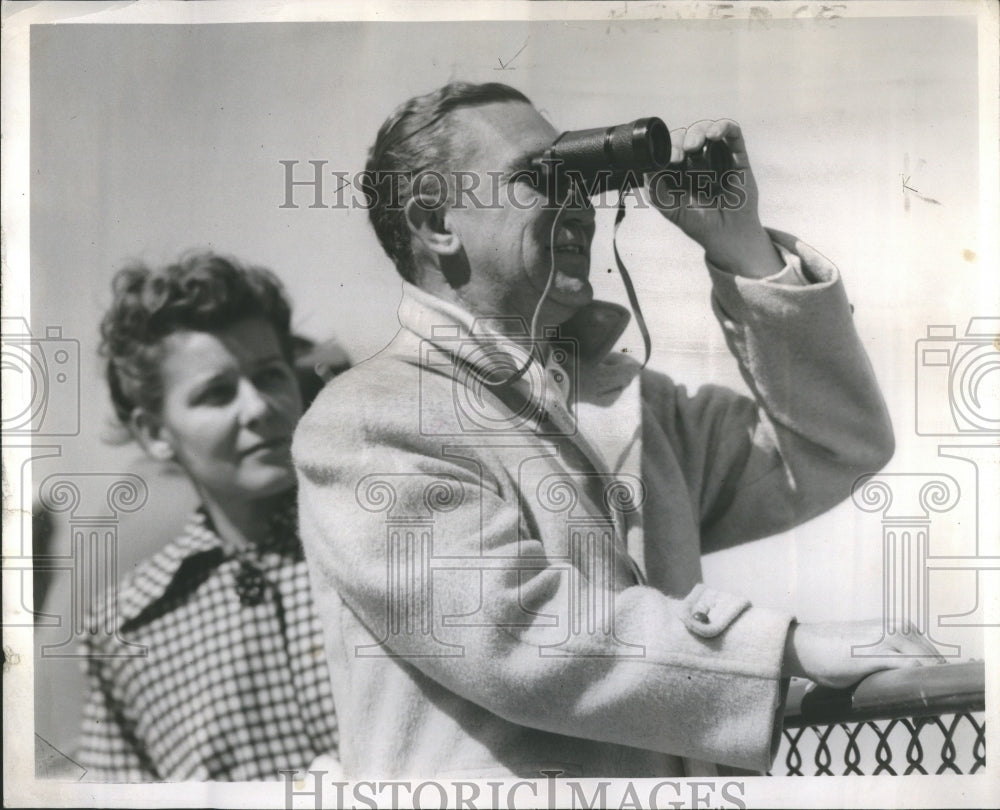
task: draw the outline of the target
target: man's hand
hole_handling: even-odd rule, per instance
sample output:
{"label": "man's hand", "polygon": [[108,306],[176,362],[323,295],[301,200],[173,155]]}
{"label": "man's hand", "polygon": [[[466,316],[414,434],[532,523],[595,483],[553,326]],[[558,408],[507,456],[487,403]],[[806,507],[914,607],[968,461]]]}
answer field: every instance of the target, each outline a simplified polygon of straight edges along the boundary
{"label": "man's hand", "polygon": [[650,201],[667,218],[705,249],[707,261],[730,272],[757,278],[774,275],[784,266],[758,216],[758,190],[739,125],[732,120],[721,119],[716,121],[703,121],[671,131],[672,149],[670,171],[681,168],[686,155],[697,154],[711,141],[723,141],[732,154],[734,170],[742,174],[741,186],[746,200],[741,207],[727,210],[718,204],[699,208],[697,195],[692,196],[689,189],[676,193],[669,192],[677,187],[671,177],[654,174],[647,174]]}
{"label": "man's hand", "polygon": [[913,629],[897,630],[883,638],[879,644],[866,650],[866,657],[852,656],[852,647],[873,644],[882,634],[881,621],[868,621],[801,624],[794,624],[787,636],[782,675],[807,678],[821,685],[836,688],[846,688],[877,671],[913,667],[933,663],[943,663],[944,659],[931,642]]}

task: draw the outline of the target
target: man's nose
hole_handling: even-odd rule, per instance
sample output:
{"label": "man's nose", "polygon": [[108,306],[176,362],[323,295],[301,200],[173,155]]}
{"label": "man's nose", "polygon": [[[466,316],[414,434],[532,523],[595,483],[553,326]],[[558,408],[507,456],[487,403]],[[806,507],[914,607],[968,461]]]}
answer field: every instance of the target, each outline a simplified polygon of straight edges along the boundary
{"label": "man's nose", "polygon": [[594,210],[592,203],[585,191],[578,183],[574,182],[571,185],[570,197],[566,208],[573,211],[588,212],[592,215]]}
{"label": "man's nose", "polygon": [[595,211],[591,200],[577,184],[573,182],[571,191],[564,210],[565,215],[578,220],[588,228],[593,227],[595,219]]}

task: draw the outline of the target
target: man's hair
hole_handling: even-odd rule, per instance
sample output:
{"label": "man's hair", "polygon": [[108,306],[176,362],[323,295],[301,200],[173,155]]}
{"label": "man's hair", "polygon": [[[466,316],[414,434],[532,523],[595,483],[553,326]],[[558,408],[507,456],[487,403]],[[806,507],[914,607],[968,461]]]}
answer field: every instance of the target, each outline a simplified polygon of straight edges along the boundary
{"label": "man's hair", "polygon": [[366,189],[370,219],[380,243],[404,279],[414,283],[416,274],[410,235],[403,208],[413,194],[412,181],[419,172],[431,170],[446,173],[461,144],[456,142],[456,133],[450,123],[450,113],[457,109],[499,102],[532,102],[519,91],[502,83],[475,84],[455,81],[431,93],[413,98],[399,106],[384,122],[369,153],[366,168]]}
{"label": "man's hair", "polygon": [[292,360],[293,340],[290,330],[290,306],[282,285],[274,274],[263,268],[245,267],[234,260],[211,253],[195,253],[157,271],[138,263],[122,267],[112,281],[113,302],[102,319],[100,353],[107,361],[106,374],[116,415],[126,426],[136,406],[158,413],[162,404],[163,391],[160,370],[164,339],[172,333],[183,330],[215,332],[247,318],[260,317],[273,327],[286,358]]}

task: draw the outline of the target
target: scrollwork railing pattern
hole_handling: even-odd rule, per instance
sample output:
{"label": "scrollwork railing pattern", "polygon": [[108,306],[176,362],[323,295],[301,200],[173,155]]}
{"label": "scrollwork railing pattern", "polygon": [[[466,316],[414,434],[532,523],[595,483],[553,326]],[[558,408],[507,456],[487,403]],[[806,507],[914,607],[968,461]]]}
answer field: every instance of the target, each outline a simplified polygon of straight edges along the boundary
{"label": "scrollwork railing pattern", "polygon": [[974,774],[984,770],[986,746],[985,701],[985,669],[981,662],[968,663],[877,673],[851,690],[832,690],[794,685],[786,702],[785,728],[771,774],[781,776],[905,775]]}
{"label": "scrollwork railing pattern", "polygon": [[846,775],[974,774],[985,768],[985,721],[980,713],[964,712],[951,715],[843,723],[785,728],[771,775],[795,776]]}

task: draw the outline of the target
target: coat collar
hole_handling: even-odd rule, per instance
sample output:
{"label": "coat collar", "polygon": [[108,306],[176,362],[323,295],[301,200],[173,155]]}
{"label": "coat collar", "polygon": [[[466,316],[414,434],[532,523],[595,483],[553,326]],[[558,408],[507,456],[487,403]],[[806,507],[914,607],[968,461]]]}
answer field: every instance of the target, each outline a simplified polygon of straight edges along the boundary
{"label": "coat collar", "polygon": [[[623,419],[618,427],[636,429],[640,412],[637,378],[642,366],[632,358],[610,352],[629,322],[630,314],[623,306],[598,300],[580,309],[548,343],[551,351],[546,358],[530,342],[523,319],[479,318],[408,283],[398,313],[403,329],[431,345],[420,348],[420,362],[440,373],[446,368],[467,382],[476,376],[480,381],[508,379],[529,358],[524,347],[532,347],[534,361],[555,373],[560,368],[576,378],[569,394],[556,395],[553,385],[532,385],[529,371],[510,384],[490,388],[515,413],[523,413],[526,403],[534,401],[559,431],[571,438],[599,472],[608,472],[627,448],[639,447],[633,433],[611,443],[610,438],[619,434],[610,424]],[[565,350],[571,350],[576,358],[560,357],[560,340]],[[579,416],[584,415],[589,428],[582,431]],[[497,341],[498,335],[516,337]],[[623,396],[629,389],[635,394]]]}
{"label": "coat collar", "polygon": [[[641,451],[641,410],[639,376],[642,366],[630,357],[610,352],[629,323],[630,313],[623,306],[596,300],[577,311],[547,343],[552,349],[547,358],[535,353],[533,359],[551,369],[553,360],[572,376],[573,366],[578,373],[571,400],[551,395],[551,386],[531,386],[524,375],[511,385],[492,392],[517,413],[524,400],[534,400],[548,415],[550,421],[582,452],[598,475],[628,474],[639,480]],[[404,295],[398,311],[401,327],[432,345],[434,352],[450,357],[450,363],[433,362],[434,367],[449,366],[454,370],[463,365],[478,365],[477,375],[488,380],[492,374],[488,363],[482,362],[485,355],[493,358],[493,374],[506,375],[522,365],[528,354],[515,347],[532,345],[523,319],[474,318],[469,312],[404,282]],[[558,357],[560,339],[575,347],[575,362],[566,363]],[[627,554],[638,583],[646,581],[641,554],[635,558]],[[627,522],[615,534],[627,548],[629,533]],[[427,363],[433,353],[420,349],[420,364]],[[522,340],[496,340],[496,336],[520,336]],[[483,351],[484,342],[492,342],[493,351]],[[503,347],[513,347],[504,361]],[[511,404],[511,396],[525,398]]]}
{"label": "coat collar", "polygon": [[[476,317],[459,306],[439,298],[408,282],[403,281],[403,297],[397,312],[400,324],[423,339],[443,344],[456,338],[507,336],[527,340],[529,327],[521,317]],[[576,346],[578,361],[582,370],[594,368],[605,359],[628,325],[631,315],[625,307],[607,301],[594,301],[582,307],[558,329],[556,338],[570,341]]]}
{"label": "coat collar", "polygon": [[118,592],[118,621],[120,626],[133,621],[165,596],[180,577],[182,570],[199,558],[202,564],[198,568],[217,565],[223,557],[221,538],[207,526],[207,515],[199,508],[189,518],[182,533],[153,556],[140,565],[131,576],[122,583]]}
{"label": "coat collar", "polygon": [[[135,620],[161,600],[185,587],[195,587],[207,573],[227,559],[242,555],[227,551],[221,538],[215,530],[205,508],[199,507],[193,512],[181,534],[152,557],[139,566],[119,587],[117,605],[117,626],[121,627]],[[301,546],[298,537],[296,513],[296,492],[294,488],[275,510],[270,522],[270,530],[267,541],[250,554],[272,551],[293,553],[297,558],[301,556]]]}

